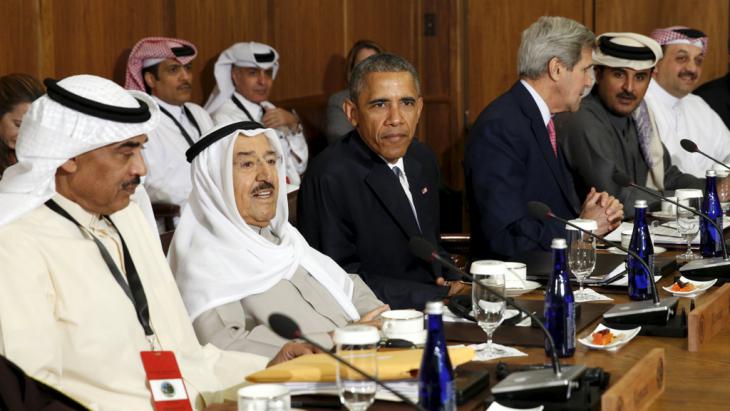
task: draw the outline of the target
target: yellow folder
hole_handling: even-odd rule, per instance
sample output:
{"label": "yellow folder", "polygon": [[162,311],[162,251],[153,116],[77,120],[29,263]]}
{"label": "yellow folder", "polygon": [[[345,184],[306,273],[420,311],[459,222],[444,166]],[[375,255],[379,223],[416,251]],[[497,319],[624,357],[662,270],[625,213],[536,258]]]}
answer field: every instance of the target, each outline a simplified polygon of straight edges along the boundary
{"label": "yellow folder", "polygon": [[[258,383],[295,382],[334,382],[336,378],[336,361],[325,354],[312,354],[299,357],[289,361],[281,363],[250,375],[246,379],[251,382]],[[377,353],[378,359],[378,377],[383,380],[394,380],[414,378],[420,366],[423,350],[419,349],[383,351]],[[471,361],[474,355],[474,350],[467,347],[449,348],[449,356],[453,367]]]}

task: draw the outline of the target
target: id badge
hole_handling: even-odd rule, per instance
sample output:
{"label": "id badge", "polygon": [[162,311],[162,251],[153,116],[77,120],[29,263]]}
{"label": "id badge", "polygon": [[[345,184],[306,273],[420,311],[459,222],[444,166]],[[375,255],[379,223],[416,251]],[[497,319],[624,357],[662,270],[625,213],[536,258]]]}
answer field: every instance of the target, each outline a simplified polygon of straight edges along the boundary
{"label": "id badge", "polygon": [[171,351],[143,351],[140,353],[152,396],[153,404],[156,411],[192,411],[186,390],[174,353]]}

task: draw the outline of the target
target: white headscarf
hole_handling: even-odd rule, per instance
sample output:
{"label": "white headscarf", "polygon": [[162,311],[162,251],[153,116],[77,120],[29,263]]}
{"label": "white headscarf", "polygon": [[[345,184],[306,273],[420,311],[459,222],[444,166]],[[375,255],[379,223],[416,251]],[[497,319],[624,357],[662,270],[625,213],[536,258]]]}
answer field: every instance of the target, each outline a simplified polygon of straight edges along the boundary
{"label": "white headscarf", "polygon": [[141,107],[139,100],[149,106],[150,118],[142,122],[122,122],[110,120],[83,113],[54,100],[46,94],[33,102],[23,118],[16,149],[18,162],[6,170],[0,180],[0,226],[10,223],[44,203],[55,194],[55,175],[58,168],[69,159],[101,147],[147,133],[156,128],[159,122],[159,108],[151,97],[141,92],[126,90],[110,80],[90,75],[76,75],[61,80],[56,84],[62,89],[93,102],[124,109],[137,109]]}
{"label": "white headscarf", "polygon": [[232,81],[231,72],[233,66],[240,67],[254,67],[266,70],[273,69],[273,77],[275,80],[279,67],[279,55],[277,51],[271,47],[262,43],[250,42],[244,42],[242,43],[236,43],[221,53],[215,65],[214,74],[217,84],[211,93],[205,107],[208,112],[212,114],[224,103],[230,99],[235,90],[235,86]]}
{"label": "white headscarf", "polygon": [[[170,247],[169,260],[184,302],[192,319],[213,308],[267,291],[282,280],[290,279],[300,265],[308,271],[336,300],[351,320],[359,320],[359,314],[351,301],[353,293],[353,282],[341,267],[330,258],[311,248],[299,232],[288,221],[288,209],[285,179],[285,165],[281,159],[282,151],[276,132],[272,129],[230,129],[231,124],[218,126],[198,142],[204,143],[219,130],[229,127],[227,135],[206,148],[193,159],[191,168],[193,188]],[[263,133],[267,137],[271,146],[277,152],[278,190],[276,214],[270,225],[273,232],[281,240],[278,245],[269,241],[249,226],[240,215],[235,200],[233,184],[233,149],[238,135],[255,136]]]}

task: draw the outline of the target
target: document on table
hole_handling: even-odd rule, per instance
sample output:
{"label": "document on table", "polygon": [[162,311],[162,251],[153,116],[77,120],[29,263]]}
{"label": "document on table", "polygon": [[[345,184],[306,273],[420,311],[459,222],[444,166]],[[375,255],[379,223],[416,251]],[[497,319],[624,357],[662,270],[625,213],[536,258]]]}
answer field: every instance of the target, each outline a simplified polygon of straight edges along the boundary
{"label": "document on table", "polygon": [[[665,244],[684,245],[688,242],[676,231],[676,221],[669,221],[659,226],[651,227],[650,225],[650,233],[654,243]],[[604,237],[606,240],[621,243],[621,233],[624,231],[633,231],[633,223],[627,222],[623,222],[619,227]],[[727,229],[730,225],[730,218],[723,218],[723,230]],[[696,245],[700,245],[700,234],[698,233],[692,241],[691,244]]]}

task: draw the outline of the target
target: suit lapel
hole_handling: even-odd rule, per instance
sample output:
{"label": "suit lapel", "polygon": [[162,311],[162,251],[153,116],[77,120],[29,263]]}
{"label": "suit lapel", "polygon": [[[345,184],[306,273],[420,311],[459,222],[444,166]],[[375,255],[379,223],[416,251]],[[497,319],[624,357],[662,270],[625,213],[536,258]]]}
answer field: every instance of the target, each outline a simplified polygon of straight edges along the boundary
{"label": "suit lapel", "polygon": [[374,194],[394,220],[406,234],[409,238],[420,233],[412,211],[410,205],[401,185],[397,178],[388,165],[381,161],[374,164],[370,172],[366,178],[366,184],[370,187]]}
{"label": "suit lapel", "polygon": [[[430,187],[423,181],[423,173],[421,164],[413,159],[407,152],[404,158],[404,165],[415,210],[416,210],[421,233],[430,232],[431,222],[427,218],[434,214],[425,208],[428,208],[427,195],[429,190],[434,190],[434,187]],[[433,193],[430,195],[437,195],[437,193]]]}
{"label": "suit lapel", "polygon": [[539,109],[528,90],[519,82],[517,88],[518,100],[524,115],[529,118],[533,137],[541,152],[544,160],[545,160],[563,195],[572,208],[576,208],[575,202],[576,198],[572,180],[568,177],[562,153],[558,149],[558,156],[556,157],[551,144],[547,128],[544,123]]}

